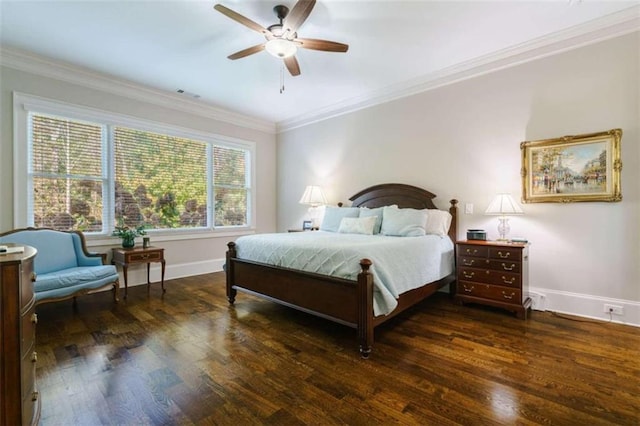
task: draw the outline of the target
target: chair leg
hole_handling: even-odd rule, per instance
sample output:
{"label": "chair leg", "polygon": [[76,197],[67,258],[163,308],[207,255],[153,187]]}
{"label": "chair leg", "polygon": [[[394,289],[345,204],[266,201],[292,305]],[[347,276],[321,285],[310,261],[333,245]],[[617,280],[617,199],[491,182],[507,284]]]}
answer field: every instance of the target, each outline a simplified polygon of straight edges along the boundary
{"label": "chair leg", "polygon": [[113,293],[114,303],[118,303],[119,301],[118,293],[119,291],[119,281],[116,281],[113,285]]}

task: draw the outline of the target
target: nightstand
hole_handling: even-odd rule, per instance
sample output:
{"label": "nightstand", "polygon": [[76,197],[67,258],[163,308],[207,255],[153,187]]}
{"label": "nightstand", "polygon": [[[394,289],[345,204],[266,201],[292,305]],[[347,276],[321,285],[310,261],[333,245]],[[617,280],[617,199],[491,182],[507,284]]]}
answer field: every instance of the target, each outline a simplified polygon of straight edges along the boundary
{"label": "nightstand", "polygon": [[134,264],[147,264],[147,286],[150,287],[150,263],[157,262],[161,263],[161,284],[163,293],[166,292],[164,285],[165,267],[164,248],[150,247],[145,248],[139,247],[134,247],[132,248],[112,248],[112,264],[122,266],[124,278],[125,290],[124,298],[126,299],[127,297],[128,286],[127,277],[128,266]]}
{"label": "nightstand", "polygon": [[525,319],[532,304],[529,294],[528,272],[529,248],[528,243],[517,243],[467,240],[456,242],[457,279],[455,301],[460,304],[469,303],[483,304],[505,309],[516,313],[518,318]]}

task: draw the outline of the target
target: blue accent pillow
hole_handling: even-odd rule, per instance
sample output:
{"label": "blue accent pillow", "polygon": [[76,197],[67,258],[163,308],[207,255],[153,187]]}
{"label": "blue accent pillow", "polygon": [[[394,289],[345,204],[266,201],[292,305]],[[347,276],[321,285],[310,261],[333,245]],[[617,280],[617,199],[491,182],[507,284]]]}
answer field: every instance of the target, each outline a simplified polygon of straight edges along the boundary
{"label": "blue accent pillow", "polygon": [[354,207],[340,207],[326,206],[324,216],[320,229],[321,231],[338,232],[342,219],[346,217],[353,218],[359,217],[359,209]]}

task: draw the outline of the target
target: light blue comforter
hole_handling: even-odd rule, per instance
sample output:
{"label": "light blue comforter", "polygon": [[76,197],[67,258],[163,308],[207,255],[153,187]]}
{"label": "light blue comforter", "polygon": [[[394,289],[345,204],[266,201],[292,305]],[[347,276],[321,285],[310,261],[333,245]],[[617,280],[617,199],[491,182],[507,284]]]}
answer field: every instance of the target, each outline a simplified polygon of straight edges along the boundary
{"label": "light blue comforter", "polygon": [[450,238],[433,235],[417,237],[395,237],[379,235],[362,235],[315,231],[271,234],[259,234],[240,237],[236,242],[238,258],[352,280],[356,280],[360,269],[359,261],[364,258],[370,259],[373,263],[371,270],[374,278],[374,315],[385,315],[393,311],[397,305],[397,297],[404,292],[442,278],[453,272],[454,256],[454,247]]}

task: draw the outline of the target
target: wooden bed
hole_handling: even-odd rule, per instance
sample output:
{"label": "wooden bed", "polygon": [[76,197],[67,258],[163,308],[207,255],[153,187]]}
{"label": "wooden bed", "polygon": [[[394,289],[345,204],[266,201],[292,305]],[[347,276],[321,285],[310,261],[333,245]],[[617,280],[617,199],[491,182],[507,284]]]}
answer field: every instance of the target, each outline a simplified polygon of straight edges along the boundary
{"label": "wooden bed", "polygon": [[[251,294],[352,327],[357,330],[360,352],[363,358],[367,358],[370,354],[374,338],[374,328],[431,295],[444,286],[455,282],[455,271],[447,277],[401,294],[396,309],[389,314],[375,317],[373,311],[373,277],[369,270],[372,262],[366,258],[360,261],[361,270],[356,281],[354,281],[274,266],[237,258],[235,242],[229,242],[226,257],[226,274],[227,298],[233,305],[238,290]],[[433,200],[435,195],[423,189],[403,184],[382,184],[365,189],[350,198],[353,207],[367,207],[372,208],[395,204],[401,208],[436,209]],[[457,230],[457,200],[451,200],[449,211],[453,218],[449,233],[450,238],[455,242]]]}

